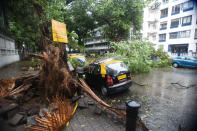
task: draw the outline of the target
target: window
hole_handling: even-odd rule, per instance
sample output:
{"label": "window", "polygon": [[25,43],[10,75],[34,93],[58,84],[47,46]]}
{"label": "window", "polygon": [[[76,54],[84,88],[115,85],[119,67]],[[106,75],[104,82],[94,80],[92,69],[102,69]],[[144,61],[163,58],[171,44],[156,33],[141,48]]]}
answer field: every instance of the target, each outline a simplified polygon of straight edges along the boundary
{"label": "window", "polygon": [[173,19],[171,20],[171,24],[170,28],[174,28],[178,27],[179,23],[179,18],[177,19]]}
{"label": "window", "polygon": [[195,29],[195,33],[194,38],[197,39],[197,29]]}
{"label": "window", "polygon": [[188,11],[193,9],[193,2],[191,1],[189,1],[182,4],[182,6],[183,12]]}
{"label": "window", "polygon": [[168,16],[168,8],[161,10],[161,16],[159,17],[163,18]]}
{"label": "window", "polygon": [[190,36],[190,30],[185,30],[187,31],[180,31],[180,38],[189,38]]}
{"label": "window", "polygon": [[164,22],[160,24],[160,30],[163,30],[167,29],[167,22]]}
{"label": "window", "polygon": [[165,42],[166,40],[166,34],[159,34],[159,42]]}
{"label": "window", "polygon": [[154,42],[156,39],[156,35],[153,35],[152,38]]}
{"label": "window", "polygon": [[163,3],[168,3],[170,1],[168,0],[162,0]]}
{"label": "window", "polygon": [[192,15],[184,17],[182,19],[182,26],[191,25],[192,19]]}
{"label": "window", "polygon": [[170,33],[170,39],[177,39],[178,37],[178,32],[174,32]]}
{"label": "window", "polygon": [[176,5],[172,7],[172,11],[171,15],[174,15],[179,13],[180,11],[180,4],[178,5]]}

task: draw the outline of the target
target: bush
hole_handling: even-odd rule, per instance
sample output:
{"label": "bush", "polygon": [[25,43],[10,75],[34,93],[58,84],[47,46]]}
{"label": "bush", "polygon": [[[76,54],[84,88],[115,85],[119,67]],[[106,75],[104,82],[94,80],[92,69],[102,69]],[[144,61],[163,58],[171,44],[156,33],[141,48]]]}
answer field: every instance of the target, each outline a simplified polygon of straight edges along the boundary
{"label": "bush", "polygon": [[[126,63],[130,70],[130,71],[134,73],[145,72],[149,72],[151,69],[151,67],[165,67],[169,65],[169,61],[167,53],[162,50],[164,49],[160,49],[160,48],[156,51],[151,43],[147,41],[143,41],[135,40],[131,42],[121,42],[115,43],[117,42],[112,42],[110,43],[114,52],[107,55],[110,56],[116,56],[120,59],[124,61],[125,65]],[[157,61],[153,61],[152,58],[157,58]]]}
{"label": "bush", "polygon": [[32,57],[31,62],[32,67],[34,67],[38,66],[39,62],[40,64],[40,59],[38,58],[33,58]]}

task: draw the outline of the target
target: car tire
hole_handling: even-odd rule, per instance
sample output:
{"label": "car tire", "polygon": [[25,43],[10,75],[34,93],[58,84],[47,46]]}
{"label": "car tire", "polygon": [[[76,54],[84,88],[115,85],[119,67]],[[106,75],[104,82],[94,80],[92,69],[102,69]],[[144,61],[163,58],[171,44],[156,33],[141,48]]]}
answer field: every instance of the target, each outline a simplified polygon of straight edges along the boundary
{"label": "car tire", "polygon": [[179,66],[178,63],[173,63],[173,67],[177,68]]}
{"label": "car tire", "polygon": [[101,92],[103,96],[107,96],[108,95],[108,91],[106,87],[104,86],[101,87]]}

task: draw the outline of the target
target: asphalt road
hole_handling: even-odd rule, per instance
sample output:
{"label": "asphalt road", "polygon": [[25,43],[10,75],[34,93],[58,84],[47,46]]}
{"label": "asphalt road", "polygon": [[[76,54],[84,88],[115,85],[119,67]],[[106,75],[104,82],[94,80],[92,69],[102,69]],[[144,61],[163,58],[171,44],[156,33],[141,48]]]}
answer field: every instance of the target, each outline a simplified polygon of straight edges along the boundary
{"label": "asphalt road", "polygon": [[[161,69],[154,69],[149,73],[142,73],[137,75],[133,75],[132,79],[134,82],[132,86],[128,91],[111,96],[105,97],[101,96],[97,91],[96,93],[103,99],[109,103],[112,103],[117,106],[124,106],[125,101],[130,100],[134,100],[141,104],[139,115],[142,119],[147,125],[150,130],[165,131],[177,131],[179,126],[182,125],[186,131],[197,130],[194,125],[197,125],[197,70],[192,69],[178,68],[163,68]],[[0,78],[4,78],[13,77],[26,73],[20,70],[24,66],[26,65],[26,62],[18,62],[13,64],[12,64],[0,69]]]}
{"label": "asphalt road", "polygon": [[177,131],[180,124],[186,131],[192,131],[197,129],[195,126],[197,123],[197,70],[192,69],[176,68],[163,68],[161,69],[154,69],[149,73],[143,73],[133,76],[133,80],[134,82],[132,86],[127,92],[122,93],[106,98],[102,98],[109,102],[112,101],[117,101],[113,104],[121,104],[128,100],[134,100],[141,104],[140,112],[139,115],[147,125],[150,130],[165,131]]}

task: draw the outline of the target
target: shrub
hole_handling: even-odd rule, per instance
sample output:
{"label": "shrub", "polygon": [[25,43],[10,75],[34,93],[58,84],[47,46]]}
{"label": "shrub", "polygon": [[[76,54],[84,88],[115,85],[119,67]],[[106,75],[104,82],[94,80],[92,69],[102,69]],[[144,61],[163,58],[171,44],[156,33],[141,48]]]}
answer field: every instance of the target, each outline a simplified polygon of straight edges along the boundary
{"label": "shrub", "polygon": [[33,58],[32,57],[31,62],[32,67],[34,67],[38,66],[39,62],[40,64],[40,59],[38,58]]}
{"label": "shrub", "polygon": [[[156,51],[151,43],[147,41],[143,41],[135,40],[131,42],[126,41],[122,42],[110,42],[113,52],[107,55],[111,57],[113,56],[117,56],[117,57],[125,62],[129,68],[131,72],[135,73],[144,72],[149,72],[151,69],[151,67],[165,67],[169,65],[169,61],[167,53],[162,50],[164,49],[160,49],[160,48]],[[157,61],[153,61],[152,58],[157,58]]]}

